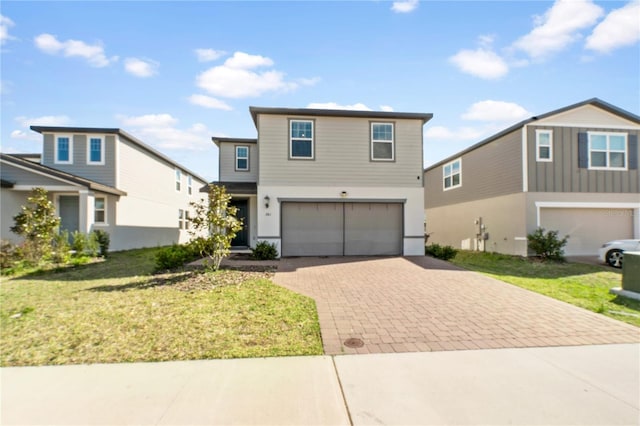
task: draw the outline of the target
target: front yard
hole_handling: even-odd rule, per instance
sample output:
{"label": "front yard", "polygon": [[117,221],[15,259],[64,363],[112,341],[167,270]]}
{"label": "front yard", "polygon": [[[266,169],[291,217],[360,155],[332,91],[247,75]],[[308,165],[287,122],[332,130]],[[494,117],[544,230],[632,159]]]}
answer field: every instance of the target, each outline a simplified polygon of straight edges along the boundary
{"label": "front yard", "polygon": [[608,289],[621,286],[621,272],[610,267],[577,263],[540,262],[536,260],[490,253],[459,251],[451,263],[469,270],[477,271],[511,284],[516,285],[613,318],[640,327],[640,301],[609,294]]}
{"label": "front yard", "polygon": [[212,273],[185,271],[153,275],[155,248],[112,253],[106,261],[67,269],[17,277],[3,277],[0,286],[0,328],[1,332],[0,365],[5,366],[128,362],[323,354],[320,330],[314,301],[272,284],[269,273],[257,272],[223,271]]}

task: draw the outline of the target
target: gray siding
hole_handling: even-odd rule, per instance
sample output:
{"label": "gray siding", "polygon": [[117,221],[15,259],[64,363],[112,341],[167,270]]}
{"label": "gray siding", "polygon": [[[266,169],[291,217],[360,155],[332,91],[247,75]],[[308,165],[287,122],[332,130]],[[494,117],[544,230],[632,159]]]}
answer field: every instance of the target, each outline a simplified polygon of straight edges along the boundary
{"label": "gray siding", "polygon": [[462,161],[461,186],[447,191],[443,189],[443,164],[430,170],[425,173],[425,207],[430,208],[505,195],[522,191],[522,149],[521,130],[516,130],[486,145],[480,147],[461,156]]}
{"label": "gray siding", "polygon": [[54,134],[43,134],[43,151],[42,164],[69,173],[89,179],[106,185],[116,187],[115,135],[96,135],[104,137],[105,161],[104,165],[87,164],[87,134],[71,134],[73,141],[73,164],[55,164],[55,145]]}
{"label": "gray siding", "polygon": [[46,176],[19,168],[4,162],[1,167],[1,174],[2,178],[18,185],[48,186],[75,185],[75,184],[66,182],[59,180],[50,178]]}
{"label": "gray siding", "polygon": [[[635,193],[640,192],[640,175],[638,170],[616,171],[591,170],[578,167],[578,133],[590,131],[615,132],[624,132],[631,134],[640,135],[640,131],[628,130],[617,130],[597,128],[579,127],[529,126],[527,132],[528,165],[529,173],[529,192],[585,192],[608,193]],[[536,129],[548,129],[553,131],[553,162],[536,162]]]}
{"label": "gray siding", "polygon": [[[219,163],[219,180],[227,182],[258,182],[258,146],[254,143],[228,143],[224,142],[220,144]],[[235,171],[235,146],[249,146],[249,171]]]}
{"label": "gray siding", "polygon": [[[311,117],[272,115],[260,114],[258,122],[260,175],[259,180],[260,185],[317,186],[345,185],[360,186],[422,187],[422,121],[405,119],[383,120],[374,120],[358,117]],[[314,160],[289,160],[289,119],[307,119],[314,120]],[[370,157],[370,121],[395,122],[395,162],[371,162]]]}

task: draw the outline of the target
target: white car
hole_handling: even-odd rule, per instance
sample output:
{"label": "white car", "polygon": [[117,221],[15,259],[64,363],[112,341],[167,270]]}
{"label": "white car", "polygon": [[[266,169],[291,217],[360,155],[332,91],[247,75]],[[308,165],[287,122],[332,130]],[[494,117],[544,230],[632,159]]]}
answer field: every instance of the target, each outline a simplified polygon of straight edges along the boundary
{"label": "white car", "polygon": [[636,239],[629,239],[627,240],[616,240],[605,243],[599,250],[599,256],[600,260],[613,267],[620,268],[622,267],[623,257],[623,251],[640,251],[640,240]]}

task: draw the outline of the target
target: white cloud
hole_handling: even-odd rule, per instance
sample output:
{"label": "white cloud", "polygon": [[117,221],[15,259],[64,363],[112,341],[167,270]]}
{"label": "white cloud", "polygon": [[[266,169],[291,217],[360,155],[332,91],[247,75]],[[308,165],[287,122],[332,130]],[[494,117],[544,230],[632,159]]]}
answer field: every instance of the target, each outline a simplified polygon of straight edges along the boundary
{"label": "white cloud", "polygon": [[623,7],[612,11],[607,15],[605,19],[596,26],[591,35],[587,38],[585,47],[590,50],[594,50],[601,53],[607,53],[621,47],[632,45],[640,40],[640,1],[632,1]]}
{"label": "white cloud", "polygon": [[457,141],[478,140],[489,132],[487,128],[462,127],[455,129],[451,129],[444,126],[428,126],[427,130],[424,133],[425,138],[442,140]]}
{"label": "white cloud", "polygon": [[484,79],[498,79],[509,73],[509,67],[505,61],[498,55],[490,49],[480,47],[475,50],[462,50],[448,59],[458,67],[460,71]]}
{"label": "white cloud", "polygon": [[486,121],[492,122],[497,121],[512,121],[514,122],[533,115],[524,108],[516,103],[490,100],[485,100],[473,103],[462,116],[463,120]]}
{"label": "white cloud", "polygon": [[387,112],[393,112],[394,110],[394,108],[390,106],[386,105],[380,105],[380,110]]}
{"label": "white cloud", "polygon": [[178,120],[169,114],[146,114],[148,115],[135,116],[116,115],[116,119],[125,127],[142,140],[150,144],[159,148],[169,149],[203,151],[211,148],[211,135],[214,133],[201,123],[195,123],[191,127],[184,129],[176,127]]}
{"label": "white cloud", "polygon": [[9,18],[0,14],[0,45],[4,45],[7,41],[16,39],[16,37],[9,35],[9,29],[14,26],[15,26],[14,22]]}
{"label": "white cloud", "polygon": [[21,130],[13,130],[10,135],[10,138],[14,139],[19,140],[38,141],[41,140],[41,136],[38,134],[34,132],[28,132]]}
{"label": "white cloud", "polygon": [[288,91],[297,89],[300,83],[285,80],[285,73],[272,69],[261,71],[255,71],[254,68],[269,67],[273,66],[273,61],[269,58],[258,55],[252,55],[242,52],[235,52],[233,56],[225,61],[223,65],[213,67],[197,76],[196,81],[197,86],[216,96],[231,98],[238,98],[257,97],[267,92],[278,91]]}
{"label": "white cloud", "polygon": [[322,109],[345,110],[352,110],[371,111],[371,109],[364,104],[360,103],[349,105],[344,105],[338,104],[334,102],[328,102],[324,103],[311,103],[307,105],[307,108],[316,109]]}
{"label": "white cloud", "polygon": [[94,67],[104,67],[118,60],[117,56],[107,58],[105,54],[104,49],[100,44],[91,45],[82,41],[74,40],[60,41],[53,35],[44,33],[38,36],[34,40],[36,47],[45,53],[52,55],[61,54],[66,57],[80,57],[87,60],[88,64]]}
{"label": "white cloud", "polygon": [[400,13],[410,13],[418,7],[419,1],[417,0],[406,0],[404,1],[394,1],[391,8],[393,12]]}
{"label": "white cloud", "polygon": [[562,50],[567,46],[581,37],[579,31],[595,24],[603,13],[603,9],[595,4],[590,0],[557,0],[551,8],[547,10],[543,16],[534,17],[535,28],[529,33],[514,42],[513,47],[525,51],[531,58],[540,59],[548,55]]}
{"label": "white cloud", "polygon": [[147,59],[131,58],[127,58],[124,62],[124,66],[126,71],[131,74],[137,77],[144,78],[150,77],[156,74],[159,64],[153,60]]}
{"label": "white cloud", "polygon": [[227,54],[225,53],[227,52],[211,49],[198,48],[200,49],[195,49],[195,53],[199,62],[208,62],[213,61]]}
{"label": "white cloud", "polygon": [[170,115],[171,114],[150,114],[138,116],[132,116],[116,115],[116,117],[124,126],[137,127],[168,127],[174,125],[179,121]]}
{"label": "white cloud", "polygon": [[191,104],[198,105],[207,108],[224,110],[228,111],[234,109],[224,102],[218,99],[208,96],[200,94],[192,94],[188,99]]}
{"label": "white cloud", "polygon": [[32,117],[20,116],[15,118],[15,121],[19,123],[21,127],[27,128],[32,125],[45,126],[67,126],[71,124],[72,120],[68,116],[64,115],[48,115],[50,116]]}

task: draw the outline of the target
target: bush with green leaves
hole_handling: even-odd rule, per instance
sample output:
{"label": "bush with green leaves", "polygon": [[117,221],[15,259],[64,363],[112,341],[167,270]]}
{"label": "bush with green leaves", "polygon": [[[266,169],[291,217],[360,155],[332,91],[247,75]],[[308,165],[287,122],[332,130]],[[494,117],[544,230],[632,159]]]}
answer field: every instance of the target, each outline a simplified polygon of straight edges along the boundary
{"label": "bush with green leaves", "polygon": [[562,239],[558,237],[559,232],[554,230],[548,231],[541,227],[539,227],[532,233],[527,235],[528,244],[528,248],[543,260],[555,260],[560,261],[564,260],[564,248],[568,242],[569,237],[568,235],[562,238]]}
{"label": "bush with green leaves", "polygon": [[266,241],[259,241],[256,245],[252,250],[251,258],[257,260],[275,260],[278,256],[278,251],[274,243],[270,243]]}
{"label": "bush with green leaves", "polygon": [[457,250],[451,246],[447,245],[448,246],[442,246],[436,243],[431,244],[425,247],[425,253],[433,257],[446,261],[454,258],[457,254]]}
{"label": "bush with green leaves", "polygon": [[13,267],[15,263],[19,260],[18,257],[17,248],[14,244],[9,241],[5,240],[0,240],[0,268],[3,270]]}
{"label": "bush with green leaves", "polygon": [[52,257],[51,258],[54,263],[61,264],[66,264],[70,262],[72,257],[71,247],[69,243],[70,236],[68,231],[64,230],[64,231],[58,234],[54,237],[52,245],[53,247]]}
{"label": "bush with green leaves", "polygon": [[99,253],[102,258],[107,256],[110,244],[110,237],[109,233],[101,229],[99,229],[92,231],[95,235],[97,242],[99,246]]}
{"label": "bush with green leaves", "polygon": [[186,245],[173,244],[172,246],[165,247],[156,252],[155,259],[156,270],[160,271],[176,269],[184,266],[188,262],[195,260],[197,256],[192,246]]}

